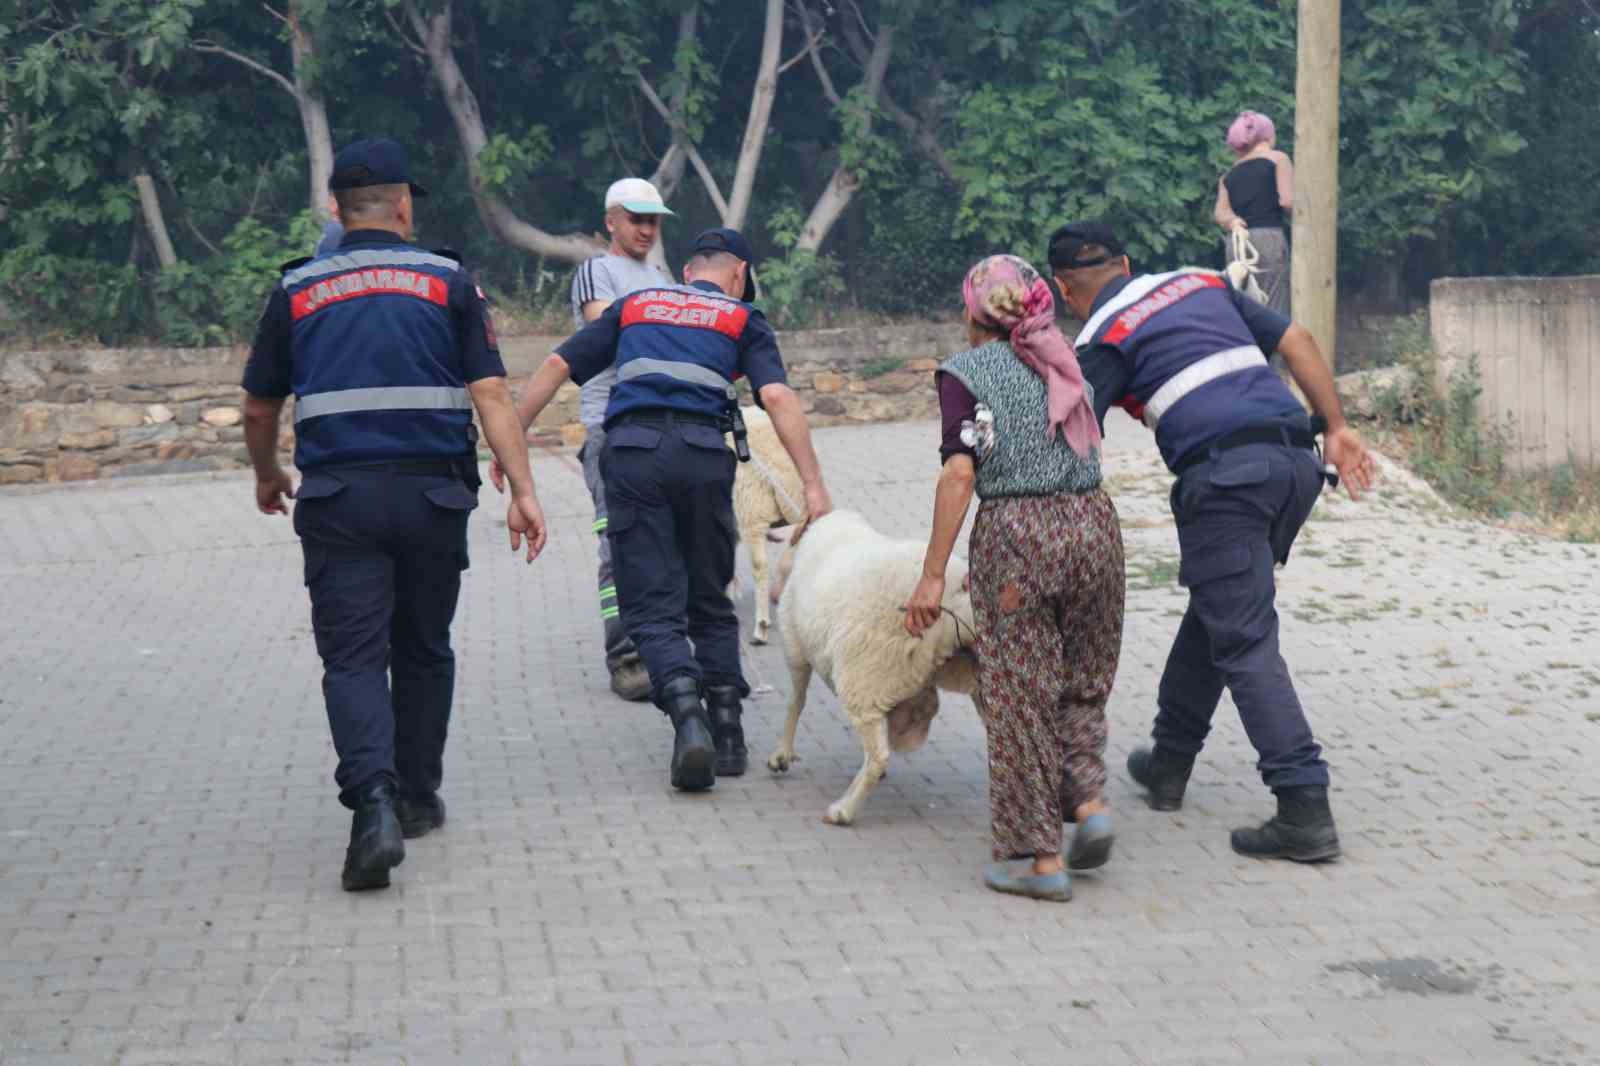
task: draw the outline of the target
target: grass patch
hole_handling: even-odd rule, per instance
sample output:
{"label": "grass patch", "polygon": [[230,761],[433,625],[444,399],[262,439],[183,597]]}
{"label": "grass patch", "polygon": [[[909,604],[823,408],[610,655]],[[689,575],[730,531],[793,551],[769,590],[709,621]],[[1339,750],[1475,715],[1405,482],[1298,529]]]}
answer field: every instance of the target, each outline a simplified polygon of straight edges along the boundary
{"label": "grass patch", "polygon": [[1483,391],[1481,373],[1476,356],[1464,367],[1445,372],[1429,341],[1424,319],[1416,315],[1396,328],[1391,342],[1403,371],[1394,384],[1374,397],[1377,435],[1448,501],[1478,515],[1503,520],[1515,517],[1532,521],[1546,531],[1576,543],[1600,543],[1600,468],[1582,468],[1569,461],[1547,470],[1512,470],[1509,461],[1513,437],[1511,424],[1483,417],[1477,405]]}

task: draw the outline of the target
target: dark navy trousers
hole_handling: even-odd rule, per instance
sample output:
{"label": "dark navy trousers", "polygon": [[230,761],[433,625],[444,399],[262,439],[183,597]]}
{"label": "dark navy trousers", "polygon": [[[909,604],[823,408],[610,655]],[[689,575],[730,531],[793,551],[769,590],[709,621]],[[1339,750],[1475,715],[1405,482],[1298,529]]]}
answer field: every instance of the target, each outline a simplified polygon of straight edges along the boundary
{"label": "dark navy trousers", "polygon": [[1320,493],[1323,481],[1312,451],[1280,444],[1255,444],[1224,451],[1185,471],[1172,488],[1171,500],[1180,542],[1180,583],[1189,589],[1190,599],[1160,683],[1153,736],[1159,747],[1192,756],[1201,750],[1224,687],[1232,694],[1248,737],[1258,754],[1258,769],[1269,788],[1328,785],[1328,772],[1279,650],[1279,621],[1275,606],[1274,564],[1286,562],[1292,545]]}
{"label": "dark navy trousers", "polygon": [[315,640],[324,665],[323,692],[339,765],[335,775],[342,803],[351,808],[358,793],[381,778],[404,793],[426,795],[439,789],[455,676],[455,660],[449,637],[463,571],[468,565],[465,527],[478,498],[459,476],[442,473],[399,472],[375,467],[307,471],[296,495],[293,524],[302,541]]}
{"label": "dark navy trousers", "polygon": [[707,685],[732,685],[748,696],[739,658],[740,624],[726,590],[733,577],[737,535],[732,506],[732,489],[737,460],[716,426],[654,412],[628,417],[607,427],[601,458],[614,575],[623,625],[642,658],[658,699],[662,685],[688,675]]}

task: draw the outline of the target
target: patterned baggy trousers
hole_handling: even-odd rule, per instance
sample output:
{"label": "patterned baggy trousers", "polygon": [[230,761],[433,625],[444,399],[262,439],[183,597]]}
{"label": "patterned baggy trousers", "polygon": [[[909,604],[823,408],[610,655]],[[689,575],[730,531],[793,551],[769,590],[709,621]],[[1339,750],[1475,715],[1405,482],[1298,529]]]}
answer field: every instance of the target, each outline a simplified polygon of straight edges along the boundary
{"label": "patterned baggy trousers", "polygon": [[1123,547],[1117,514],[1109,496],[1100,488],[1088,493],[990,499],[980,506],[970,543],[970,581],[978,632],[978,695],[988,734],[993,855],[1000,860],[1061,852],[1063,824],[1079,804],[1101,797],[1105,786],[1106,707],[1118,665],[1123,627],[1125,584]]}

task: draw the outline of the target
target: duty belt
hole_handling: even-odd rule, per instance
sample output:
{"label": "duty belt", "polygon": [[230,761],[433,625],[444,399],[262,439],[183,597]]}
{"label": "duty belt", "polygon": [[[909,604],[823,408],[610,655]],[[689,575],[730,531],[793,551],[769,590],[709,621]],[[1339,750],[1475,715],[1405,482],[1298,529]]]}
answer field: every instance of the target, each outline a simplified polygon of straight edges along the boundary
{"label": "duty belt", "polygon": [[1195,466],[1214,460],[1223,452],[1243,446],[1258,444],[1274,444],[1311,450],[1316,458],[1324,480],[1332,487],[1338,487],[1339,477],[1336,468],[1323,463],[1317,437],[1326,430],[1326,421],[1320,414],[1311,417],[1310,429],[1288,426],[1258,426],[1246,427],[1224,435],[1207,444],[1192,450],[1173,466],[1173,473],[1180,477]]}
{"label": "duty belt", "polygon": [[622,413],[614,419],[612,425],[633,424],[645,424],[666,425],[672,422],[705,426],[716,429],[720,432],[727,432],[729,428],[728,419],[697,412],[680,411],[668,408],[642,408]]}
{"label": "duty belt", "polygon": [[453,458],[402,460],[375,460],[367,462],[339,463],[317,468],[314,472],[337,474],[343,471],[354,471],[387,474],[458,478],[472,491],[476,492],[481,486],[481,476],[478,470],[476,451]]}
{"label": "duty belt", "polygon": [[665,426],[673,422],[706,426],[716,429],[719,433],[729,433],[733,436],[736,458],[741,462],[747,462],[751,459],[745,422],[736,401],[730,403],[728,415],[720,417],[708,415],[698,412],[686,412],[665,408],[646,408],[633,410],[617,416],[607,427],[625,424],[651,424]]}

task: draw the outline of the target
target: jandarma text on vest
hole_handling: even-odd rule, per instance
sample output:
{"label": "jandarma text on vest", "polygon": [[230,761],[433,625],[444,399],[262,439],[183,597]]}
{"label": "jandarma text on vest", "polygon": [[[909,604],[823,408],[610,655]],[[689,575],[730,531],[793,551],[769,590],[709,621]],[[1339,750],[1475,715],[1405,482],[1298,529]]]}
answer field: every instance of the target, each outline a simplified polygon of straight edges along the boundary
{"label": "jandarma text on vest", "polygon": [[295,294],[291,301],[293,317],[297,319],[307,316],[327,305],[358,296],[392,294],[419,297],[441,306],[448,305],[448,286],[445,280],[425,273],[394,269],[373,269],[340,274],[314,284]]}
{"label": "jandarma text on vest", "polygon": [[1206,274],[1188,274],[1168,283],[1122,312],[1104,338],[1104,342],[1114,344],[1124,339],[1153,314],[1201,290],[1211,288],[1223,288],[1225,283],[1220,277]]}

